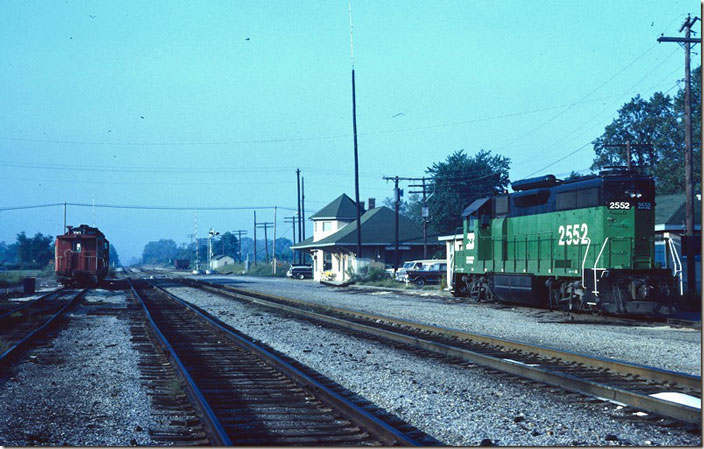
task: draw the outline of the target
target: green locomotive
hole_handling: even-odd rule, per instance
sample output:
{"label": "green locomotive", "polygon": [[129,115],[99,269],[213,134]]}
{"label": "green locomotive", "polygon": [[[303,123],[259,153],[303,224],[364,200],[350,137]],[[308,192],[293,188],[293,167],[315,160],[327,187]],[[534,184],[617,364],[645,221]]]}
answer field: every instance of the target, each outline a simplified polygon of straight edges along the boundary
{"label": "green locomotive", "polygon": [[454,255],[452,287],[454,296],[467,296],[474,299],[527,304],[566,310],[601,312],[613,314],[651,314],[671,305],[677,296],[676,279],[669,270],[657,268],[654,261],[654,180],[629,169],[613,168],[594,175],[561,182],[552,175],[512,182],[514,192],[477,199],[463,211],[463,246]]}

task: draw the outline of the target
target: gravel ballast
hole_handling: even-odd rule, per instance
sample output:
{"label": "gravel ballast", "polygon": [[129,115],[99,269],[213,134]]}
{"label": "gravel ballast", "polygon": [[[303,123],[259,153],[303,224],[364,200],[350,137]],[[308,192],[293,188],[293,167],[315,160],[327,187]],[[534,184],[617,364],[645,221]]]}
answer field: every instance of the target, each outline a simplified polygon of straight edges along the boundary
{"label": "gravel ballast", "polygon": [[[52,446],[123,446],[156,444],[149,436],[148,429],[165,425],[154,415],[146,389],[141,385],[138,365],[139,355],[131,343],[129,324],[125,318],[126,297],[124,292],[115,292],[104,290],[90,290],[83,302],[70,312],[62,326],[45,337],[43,344],[28,351],[17,365],[12,367],[10,377],[0,379],[0,402],[3,406],[0,416],[0,445],[13,446],[47,445]],[[97,309],[114,309],[104,313],[96,314]]]}
{"label": "gravel ballast", "polygon": [[328,305],[384,315],[522,342],[547,346],[562,350],[608,358],[701,376],[701,330],[646,323],[626,325],[622,322],[612,324],[592,319],[590,315],[571,315],[561,312],[519,307],[457,302],[447,292],[417,291],[405,294],[378,288],[340,288],[324,286],[312,280],[303,281],[280,278],[236,277],[204,277],[207,281],[228,283],[234,287],[273,294]]}
{"label": "gravel ballast", "polygon": [[[615,404],[593,401],[561,391],[552,391],[489,372],[479,367],[464,368],[391,348],[363,338],[353,337],[306,322],[286,318],[216,295],[185,287],[168,289],[173,293],[208,311],[228,324],[313,368],[347,388],[358,393],[444,443],[452,445],[473,445],[486,444],[534,446],[553,445],[669,445],[692,446],[702,445],[700,432],[691,433],[680,427],[670,428],[638,420]],[[357,304],[358,308],[400,316],[381,304],[387,302],[407,310],[415,304],[429,303],[419,309],[427,311],[438,310],[438,303],[421,298],[395,298],[389,301],[384,297],[336,292],[334,301],[322,299],[330,292],[317,288],[316,284],[297,285],[292,281],[275,279],[248,283],[249,288],[310,300],[311,292],[318,291],[319,301],[338,306]],[[423,320],[417,312],[404,318],[430,322],[446,319],[441,315],[432,315]],[[459,307],[452,305],[446,315],[458,314]]]}

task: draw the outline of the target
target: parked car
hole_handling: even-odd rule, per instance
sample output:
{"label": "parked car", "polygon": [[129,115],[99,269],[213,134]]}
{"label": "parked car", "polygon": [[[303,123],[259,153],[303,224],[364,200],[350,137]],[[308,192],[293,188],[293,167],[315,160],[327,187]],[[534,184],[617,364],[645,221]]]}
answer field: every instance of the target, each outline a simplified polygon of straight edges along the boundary
{"label": "parked car", "polygon": [[411,282],[418,286],[423,286],[427,284],[436,284],[441,282],[443,276],[447,275],[447,263],[437,261],[432,263],[424,263],[420,269],[415,269],[407,270],[406,274],[407,278],[406,282]]}
{"label": "parked car", "polygon": [[414,260],[405,262],[397,271],[395,275],[395,280],[401,282],[405,282],[408,280],[407,273],[410,270],[420,270],[424,264],[429,264],[437,262],[441,262],[440,260],[430,259],[424,260]]}
{"label": "parked car", "polygon": [[288,276],[286,277],[301,279],[309,278],[313,278],[313,270],[312,266],[308,265],[296,265],[290,267],[286,274]]}

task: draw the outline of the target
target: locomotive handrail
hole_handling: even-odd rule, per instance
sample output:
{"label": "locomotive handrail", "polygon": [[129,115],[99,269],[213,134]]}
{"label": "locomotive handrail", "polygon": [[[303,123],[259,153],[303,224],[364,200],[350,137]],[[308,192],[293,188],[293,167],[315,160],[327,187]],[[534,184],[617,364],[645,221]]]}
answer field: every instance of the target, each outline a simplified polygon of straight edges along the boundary
{"label": "locomotive handrail", "polygon": [[673,261],[673,263],[675,270],[674,276],[679,278],[680,295],[683,295],[683,291],[682,264],[679,255],[672,239],[668,235],[667,239]]}
{"label": "locomotive handrail", "polygon": [[[587,247],[584,256],[582,264],[581,272],[582,276],[582,287],[586,289],[585,278],[585,266],[587,257],[590,247],[591,243],[591,239],[589,237],[585,237],[587,241]],[[580,248],[581,250],[581,246],[580,244]]]}
{"label": "locomotive handrail", "polygon": [[597,296],[599,295],[598,286],[598,281],[597,276],[596,274],[597,270],[606,270],[603,268],[597,268],[598,263],[600,259],[608,241],[609,241],[609,237],[606,237],[599,253],[596,259],[593,267],[594,281],[594,290],[591,292],[594,293],[596,297]]}

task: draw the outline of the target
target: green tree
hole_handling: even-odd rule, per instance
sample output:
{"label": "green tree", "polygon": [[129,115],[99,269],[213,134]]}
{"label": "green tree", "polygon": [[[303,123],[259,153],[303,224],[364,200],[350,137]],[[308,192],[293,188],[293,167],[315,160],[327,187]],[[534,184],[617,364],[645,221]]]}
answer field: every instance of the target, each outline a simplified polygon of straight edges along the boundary
{"label": "green tree", "polygon": [[[637,96],[620,108],[617,117],[605,129],[603,134],[593,141],[595,156],[591,169],[596,170],[615,165],[627,165],[625,147],[608,147],[612,144],[624,144],[628,141],[640,144],[652,144],[652,148],[643,148],[631,147],[632,160],[642,173],[654,177],[658,194],[676,193],[684,191],[684,153],[685,149],[684,126],[684,89],[680,89],[674,100],[658,91],[648,101]],[[692,110],[694,167],[701,167],[701,71],[700,67],[692,72]],[[695,170],[694,181],[698,186],[701,182],[701,170]]]}
{"label": "green tree", "polygon": [[170,239],[161,239],[157,242],[153,241],[148,243],[144,248],[142,258],[143,263],[153,264],[164,263],[171,263],[178,253],[178,249],[176,243]]}
{"label": "green tree", "polygon": [[230,232],[225,232],[221,237],[218,244],[217,248],[213,248],[214,254],[223,254],[232,257],[236,261],[238,260],[239,248],[239,243],[236,235]]}
{"label": "green tree", "polygon": [[51,261],[54,255],[53,238],[50,236],[45,236],[39,232],[32,238],[27,237],[24,231],[19,234],[17,234],[17,257],[20,263],[24,265],[38,268],[43,267]]}
{"label": "green tree", "polygon": [[120,266],[121,264],[120,263],[119,256],[116,250],[114,245],[110,242],[109,251],[109,260],[111,265],[116,266]]}
{"label": "green tree", "polygon": [[499,155],[491,155],[491,151],[481,150],[475,155],[470,157],[461,150],[450,154],[445,161],[434,164],[425,171],[432,177],[429,190],[432,194],[428,201],[430,215],[429,222],[433,230],[440,233],[454,233],[455,229],[461,225],[461,213],[474,200],[504,191],[509,183],[509,177],[510,159]]}
{"label": "green tree", "polygon": [[[409,194],[408,200],[401,200],[399,207],[399,213],[419,224],[422,224],[422,217],[421,213],[422,203],[418,194]],[[384,199],[384,205],[393,210],[395,207],[393,198],[387,198]]]}

